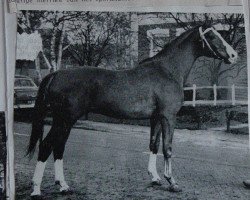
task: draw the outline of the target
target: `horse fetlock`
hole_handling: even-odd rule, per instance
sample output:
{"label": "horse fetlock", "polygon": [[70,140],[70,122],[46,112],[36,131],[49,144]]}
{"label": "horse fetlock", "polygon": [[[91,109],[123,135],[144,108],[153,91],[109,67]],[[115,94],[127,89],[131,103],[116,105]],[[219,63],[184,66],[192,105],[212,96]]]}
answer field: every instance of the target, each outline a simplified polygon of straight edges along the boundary
{"label": "horse fetlock", "polygon": [[56,185],[60,186],[60,192],[69,190],[69,188],[70,188],[66,182],[67,181],[61,180],[55,180],[55,185]]}
{"label": "horse fetlock", "polygon": [[172,152],[170,152],[166,151],[165,153],[164,151],[164,158],[167,159],[171,159],[172,155]]}
{"label": "horse fetlock", "polygon": [[160,182],[161,180],[161,179],[158,175],[152,178],[152,182]]}
{"label": "horse fetlock", "polygon": [[176,185],[177,184],[173,177],[168,175],[164,174],[164,178],[167,180],[170,185]]}
{"label": "horse fetlock", "polygon": [[33,193],[32,191],[31,196],[40,196],[41,195],[41,191],[40,186],[41,185],[33,184]]}
{"label": "horse fetlock", "polygon": [[156,182],[161,181],[161,179],[156,170],[157,169],[148,169],[148,174],[152,176],[153,178],[152,177],[152,182]]}
{"label": "horse fetlock", "polygon": [[70,187],[68,185],[65,181],[60,181],[60,192],[64,192],[69,191]]}
{"label": "horse fetlock", "polygon": [[168,189],[169,191],[174,192],[181,192],[182,190],[176,182],[173,177],[168,175],[164,174],[164,178],[167,180],[170,185]]}

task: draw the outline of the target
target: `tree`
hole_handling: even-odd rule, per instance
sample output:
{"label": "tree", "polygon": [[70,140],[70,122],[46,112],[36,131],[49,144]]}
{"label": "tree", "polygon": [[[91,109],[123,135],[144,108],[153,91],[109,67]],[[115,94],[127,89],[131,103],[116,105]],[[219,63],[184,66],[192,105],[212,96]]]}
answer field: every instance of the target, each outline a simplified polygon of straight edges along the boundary
{"label": "tree", "polygon": [[40,27],[42,23],[42,19],[46,12],[47,11],[41,11],[37,12],[31,11],[20,11],[17,15],[17,26],[18,24],[17,30],[20,34],[24,32],[29,33],[29,34],[32,33]]}
{"label": "tree", "polygon": [[130,48],[131,42],[129,39],[131,34],[131,29],[130,25],[131,23],[129,14],[124,13],[104,12],[86,12],[85,18],[73,21],[69,25],[70,33],[69,37],[73,44],[67,50],[72,56],[77,63],[81,66],[85,65],[98,67],[102,62],[110,63],[115,60],[116,60],[118,64],[120,63],[119,58],[126,58],[126,49]]}
{"label": "tree", "polygon": [[81,12],[68,12],[62,11],[64,12],[54,11],[21,11],[18,16],[18,27],[19,33],[23,32],[30,33],[34,32],[36,30],[49,30],[46,33],[42,35],[44,48],[43,55],[47,62],[47,64],[52,71],[57,70],[61,68],[62,55],[64,51],[68,48],[70,44],[68,44],[66,39],[67,23],[77,18],[81,18],[83,13]]}
{"label": "tree", "polygon": [[85,65],[98,67],[101,64],[111,65],[111,68],[122,68],[127,66],[131,56],[129,50],[133,42],[130,37],[132,33],[131,28],[131,14],[125,13],[103,12],[70,12],[48,11],[24,11],[19,14],[19,30],[23,32],[31,33],[38,29],[42,34],[44,48],[43,55],[52,71],[60,69],[61,65],[63,59],[67,59],[71,62],[76,63],[80,66],[85,66]]}

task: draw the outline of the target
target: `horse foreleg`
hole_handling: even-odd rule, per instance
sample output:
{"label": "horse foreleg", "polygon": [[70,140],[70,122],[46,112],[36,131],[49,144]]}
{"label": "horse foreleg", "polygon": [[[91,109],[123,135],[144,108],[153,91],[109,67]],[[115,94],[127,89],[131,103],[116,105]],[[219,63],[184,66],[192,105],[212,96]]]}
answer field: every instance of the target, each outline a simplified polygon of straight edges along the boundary
{"label": "horse foreleg", "polygon": [[165,165],[164,176],[171,186],[177,185],[175,180],[174,179],[172,175],[172,166],[171,157],[169,157],[165,159]]}
{"label": "horse foreleg", "polygon": [[55,184],[60,185],[60,192],[64,193],[70,191],[70,187],[68,185],[65,180],[63,168],[63,155],[65,148],[66,142],[68,138],[70,131],[70,129],[66,126],[62,127],[61,131],[59,131],[57,135],[57,139],[54,145],[53,153],[54,157],[55,176]]}
{"label": "horse foreleg", "polygon": [[34,174],[32,181],[33,185],[33,191],[31,194],[31,196],[40,196],[41,194],[41,185],[44,172],[46,164],[46,160],[47,160],[52,151],[52,135],[54,131],[54,127],[52,127],[50,131],[43,141],[41,143],[39,146],[38,162],[37,162]]}
{"label": "horse foreleg", "polygon": [[150,141],[150,153],[148,167],[148,173],[152,175],[153,176],[152,181],[153,184],[160,184],[161,179],[159,175],[158,175],[156,163],[157,159],[157,155],[159,147],[160,141],[161,128],[160,121],[158,121],[155,119],[151,119],[151,124]]}
{"label": "horse foreleg", "polygon": [[171,161],[172,151],[172,143],[174,131],[175,121],[175,117],[169,117],[168,119],[164,117],[163,117],[161,121],[162,125],[162,136],[163,146],[163,150],[165,165],[164,178],[168,181],[170,185],[169,190],[173,192],[180,192],[181,190],[175,180],[172,174],[172,165]]}

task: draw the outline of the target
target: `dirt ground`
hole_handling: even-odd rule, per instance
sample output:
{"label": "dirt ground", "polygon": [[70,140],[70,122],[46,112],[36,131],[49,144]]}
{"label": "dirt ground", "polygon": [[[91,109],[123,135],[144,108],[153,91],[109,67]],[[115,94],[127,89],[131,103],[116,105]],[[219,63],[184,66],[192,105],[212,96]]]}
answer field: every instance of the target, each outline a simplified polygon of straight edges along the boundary
{"label": "dirt ground", "polygon": [[[180,199],[189,200],[231,200],[240,199],[245,200],[250,199],[250,190],[244,188],[242,181],[247,178],[250,178],[250,160],[248,148],[248,136],[228,134],[221,131],[205,131],[175,130],[174,146],[173,173],[179,184],[183,190],[181,193],[172,193],[167,190],[168,185],[166,181],[162,179],[162,186],[152,186],[150,183],[150,178],[147,173],[149,133],[149,128],[129,125],[124,125],[97,123],[90,123],[89,127],[97,127],[96,130],[85,130],[80,124],[77,128],[73,129],[66,147],[64,162],[65,174],[67,182],[71,186],[73,193],[62,197],[58,189],[54,184],[54,178],[53,159],[50,158],[47,165],[42,186],[43,199],[50,200],[120,200],[124,199],[141,200],[156,200],[171,199],[176,200]],[[35,159],[30,161],[24,157],[25,148],[28,142],[30,130],[30,124],[24,123],[15,123],[15,138],[16,200],[25,200],[30,199],[31,187],[31,181],[35,166]],[[163,157],[160,153],[157,164],[160,176],[163,177]],[[48,125],[44,129],[48,131]]]}

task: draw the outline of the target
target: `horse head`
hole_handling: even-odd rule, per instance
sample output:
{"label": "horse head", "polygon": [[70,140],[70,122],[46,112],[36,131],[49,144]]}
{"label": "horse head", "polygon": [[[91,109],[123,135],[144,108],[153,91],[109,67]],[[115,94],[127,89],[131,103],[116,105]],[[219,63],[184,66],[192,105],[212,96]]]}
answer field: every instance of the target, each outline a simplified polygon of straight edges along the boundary
{"label": "horse head", "polygon": [[204,55],[204,56],[216,58],[223,60],[224,60],[225,63],[230,64],[235,63],[238,57],[238,53],[229,45],[221,35],[215,28],[211,26],[204,25],[199,27],[199,34],[202,44],[202,51]]}

